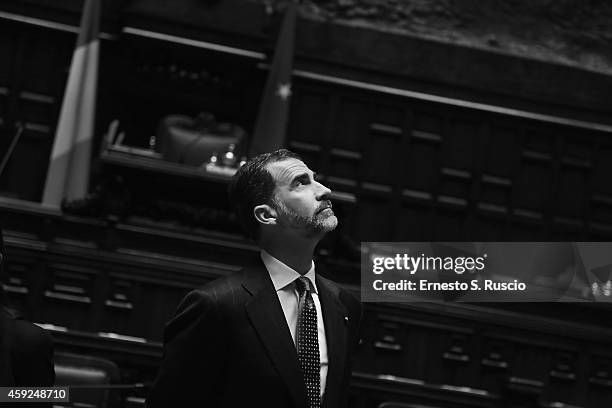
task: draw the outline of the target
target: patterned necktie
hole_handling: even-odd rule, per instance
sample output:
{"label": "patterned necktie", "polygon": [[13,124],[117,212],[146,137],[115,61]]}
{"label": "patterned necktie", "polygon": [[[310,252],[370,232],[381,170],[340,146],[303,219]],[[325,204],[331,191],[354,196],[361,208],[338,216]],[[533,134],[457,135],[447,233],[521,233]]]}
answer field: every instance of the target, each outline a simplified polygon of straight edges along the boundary
{"label": "patterned necktie", "polygon": [[320,389],[320,360],[317,323],[317,313],[314,301],[311,294],[312,288],[310,280],[303,276],[295,280],[299,296],[298,312],[297,335],[297,345],[298,355],[306,387],[307,393],[308,408],[320,408],[321,404]]}

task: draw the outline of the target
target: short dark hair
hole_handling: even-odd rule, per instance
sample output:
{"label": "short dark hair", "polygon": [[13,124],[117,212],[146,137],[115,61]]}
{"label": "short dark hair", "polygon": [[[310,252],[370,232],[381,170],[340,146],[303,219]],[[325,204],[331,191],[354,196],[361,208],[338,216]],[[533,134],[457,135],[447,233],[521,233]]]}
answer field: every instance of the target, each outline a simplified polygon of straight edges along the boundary
{"label": "short dark hair", "polygon": [[289,159],[293,159],[302,160],[299,155],[286,149],[280,149],[273,152],[261,154],[250,159],[239,169],[233,177],[229,190],[229,197],[230,203],[247,235],[251,238],[257,240],[259,235],[259,224],[253,214],[253,208],[258,205],[271,203],[276,185],[272,176],[266,168],[268,164]]}

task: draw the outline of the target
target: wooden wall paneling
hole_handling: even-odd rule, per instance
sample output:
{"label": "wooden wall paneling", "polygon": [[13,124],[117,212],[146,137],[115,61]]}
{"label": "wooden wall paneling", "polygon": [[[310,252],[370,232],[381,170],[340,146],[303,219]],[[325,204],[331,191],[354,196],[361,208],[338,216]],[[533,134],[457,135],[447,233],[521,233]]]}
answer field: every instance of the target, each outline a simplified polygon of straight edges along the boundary
{"label": "wooden wall paneling", "polygon": [[[440,170],[440,184],[439,191],[440,193],[439,197],[446,197],[464,202],[467,206],[471,186],[473,179],[473,175],[470,171],[462,170],[455,168],[443,166]],[[438,198],[439,203],[445,201]]]}
{"label": "wooden wall paneling", "polygon": [[503,241],[507,239],[504,231],[508,216],[506,211],[503,211],[505,207],[490,205],[483,207],[481,202],[479,204],[467,235],[472,239],[469,240],[488,242]]}
{"label": "wooden wall paneling", "polygon": [[582,363],[580,355],[576,352],[555,350],[552,350],[548,374],[548,385],[545,390],[542,398],[546,400],[560,401],[574,405],[584,405],[585,387],[586,382],[585,375],[585,368]]}
{"label": "wooden wall paneling", "polygon": [[292,101],[291,112],[288,135],[289,137],[289,142],[294,141],[313,144],[323,147],[327,141],[328,137],[328,118],[330,114],[330,99],[334,95],[330,92],[324,90],[309,82],[302,84],[298,82],[295,91],[295,95]]}
{"label": "wooden wall paneling", "polygon": [[583,210],[584,228],[585,240],[592,239],[591,227],[593,216],[593,198],[595,194],[595,190],[596,186],[594,180],[595,167],[601,138],[602,140],[604,135],[597,135],[590,140],[582,145],[584,150],[582,151],[581,158],[585,162],[589,164],[588,173],[588,179],[585,188],[586,193],[583,199]]}
{"label": "wooden wall paneling", "polygon": [[[234,236],[219,236],[211,235],[207,236],[193,235],[186,233],[138,226],[120,223],[116,226],[120,244],[119,251],[147,254],[166,254],[180,258],[193,259],[195,253],[198,259],[204,259],[209,262],[216,262],[225,264],[229,258],[236,265],[244,265],[254,260],[258,255],[257,247],[251,243]],[[180,245],[175,245],[179,239]],[[224,273],[231,273],[229,269]]]}
{"label": "wooden wall paneling", "polygon": [[171,278],[169,273],[168,279],[155,279],[140,277],[127,271],[122,273],[111,273],[112,292],[108,292],[105,302],[106,313],[101,327],[106,330],[124,335],[136,336],[155,341],[162,341],[165,323],[173,316],[180,301],[191,289],[195,289],[196,285],[182,281],[179,277]]}
{"label": "wooden wall paneling", "polygon": [[481,343],[480,353],[478,354],[479,372],[478,378],[482,388],[486,389],[494,393],[500,394],[505,386],[507,381],[511,361],[514,351],[512,343],[498,338],[490,338],[484,332],[480,339]]}
{"label": "wooden wall paneling", "polygon": [[586,374],[587,389],[586,396],[586,407],[591,408],[610,406],[612,405],[612,355],[601,350],[591,350],[588,356],[588,370]]}
{"label": "wooden wall paneling", "polygon": [[350,93],[341,93],[336,121],[336,125],[332,135],[333,141],[333,146],[341,149],[365,153],[364,148],[368,146],[368,140],[370,109],[370,104],[366,99],[357,97]]}
{"label": "wooden wall paneling", "polygon": [[612,185],[606,181],[609,174],[612,174],[612,161],[608,158],[612,156],[612,142],[609,141],[609,138],[604,138],[604,136],[600,136],[596,141],[595,148],[593,172],[593,178],[595,189],[595,193],[607,197],[612,197]]}
{"label": "wooden wall paneling", "polygon": [[471,239],[493,241],[504,236],[506,223],[510,215],[510,202],[512,182],[511,178],[513,158],[517,153],[517,134],[510,129],[498,125],[495,121],[495,117],[491,117],[481,124],[481,140],[478,155],[478,167],[474,172],[473,196],[475,201],[471,204],[470,211],[473,215],[471,220],[473,233]]}
{"label": "wooden wall paneling", "polygon": [[8,247],[7,252],[8,282],[11,283],[11,276],[16,276],[15,281],[20,283],[25,288],[21,289],[22,293],[13,293],[9,289],[8,293],[10,301],[25,318],[32,321],[40,322],[44,321],[42,316],[47,306],[44,297],[44,293],[47,287],[48,282],[47,259],[46,255],[43,251],[15,249]]}
{"label": "wooden wall paneling", "polygon": [[[443,141],[442,132],[441,118],[431,111],[420,107],[415,103],[411,108],[408,115],[411,121],[409,136],[409,148],[406,166],[406,174],[403,180],[402,195],[405,203],[418,202],[418,211],[422,215],[415,223],[419,226],[420,234],[423,240],[430,240],[433,236],[432,226],[435,219],[435,206],[432,201],[437,197],[435,193],[439,178],[440,152],[440,147]],[[402,214],[405,223],[408,219],[409,214]]]}
{"label": "wooden wall paneling", "polygon": [[485,143],[485,154],[483,158],[483,171],[488,175],[496,177],[508,179],[512,177],[514,166],[514,159],[519,152],[520,143],[519,134],[519,130],[516,125],[507,122],[494,115],[489,121],[489,136]]}
{"label": "wooden wall paneling", "polygon": [[403,403],[413,407],[458,408],[499,407],[500,403],[499,397],[482,390],[463,387],[454,387],[443,385],[428,384],[415,380],[385,376],[381,377],[367,373],[354,372],[351,384],[349,406],[358,407],[378,408],[383,403],[388,402]]}
{"label": "wooden wall paneling", "polygon": [[[507,165],[508,175],[508,181],[501,179],[507,185],[508,193],[507,201],[508,213],[504,227],[504,235],[509,240],[524,240],[522,233],[522,228],[515,228],[515,220],[520,219],[516,212],[517,208],[520,210],[521,205],[520,198],[517,192],[521,177],[523,156],[523,146],[526,140],[526,133],[524,127],[520,126],[513,126],[510,124],[504,127],[512,130],[508,133],[513,136],[514,142],[510,151],[511,153],[507,155],[508,159]],[[503,155],[503,150],[500,154]],[[529,235],[524,235],[525,238]]]}
{"label": "wooden wall paneling", "polygon": [[[422,374],[418,377],[429,383],[459,386],[477,386],[471,367],[474,366],[473,355],[470,345],[472,341],[473,332],[470,328],[460,327],[445,323],[423,321],[410,321],[408,328],[407,345],[411,345],[407,352],[413,354],[408,358],[419,363]],[[412,344],[417,344],[413,348]]]}
{"label": "wooden wall paneling", "polygon": [[510,223],[507,236],[509,241],[525,241],[529,240],[534,242],[547,240],[543,225],[541,218],[541,214],[534,212],[521,209],[516,209]]}
{"label": "wooden wall paneling", "polygon": [[364,166],[363,181],[376,183],[391,186],[400,175],[397,168],[397,163],[401,162],[405,153],[399,148],[403,133],[403,109],[399,104],[393,105],[376,100],[372,100],[371,114],[368,125],[369,140],[368,153],[372,159],[364,162]]}
{"label": "wooden wall paneling", "polygon": [[393,236],[398,218],[396,196],[393,190],[398,178],[402,177],[399,171],[398,163],[402,160],[403,151],[399,149],[403,132],[402,127],[402,110],[400,106],[384,104],[376,99],[372,99],[368,124],[368,138],[366,142],[360,169],[361,187],[363,194],[376,195],[386,202],[384,206],[381,201],[376,217],[384,226],[387,238]]}
{"label": "wooden wall paneling", "polygon": [[403,210],[400,217],[402,221],[402,234],[408,241],[411,237],[420,236],[419,240],[429,240],[432,236],[432,228],[434,209],[433,198],[434,200],[433,190],[438,178],[438,155],[442,138],[437,129],[436,122],[430,123],[426,120],[427,116],[414,108],[408,110],[407,117],[411,122],[408,135],[408,149],[405,165],[405,174],[401,179],[402,187]]}
{"label": "wooden wall paneling", "polygon": [[[552,159],[552,179],[549,181],[550,185],[547,190],[549,195],[547,198],[544,210],[544,220],[549,236],[552,236],[552,233],[555,227],[555,215],[558,214],[561,206],[560,200],[560,196],[562,184],[562,158],[565,142],[564,133],[564,129],[554,129],[553,127],[551,134],[553,138]],[[550,239],[555,239],[551,237]]]}
{"label": "wooden wall paneling", "polygon": [[403,133],[401,127],[377,122],[373,122],[369,124],[370,142],[366,155],[371,159],[363,161],[363,182],[368,182],[383,185],[389,187],[394,184],[394,180],[401,175],[395,173],[396,168],[395,164],[400,158],[398,152],[398,145]]}
{"label": "wooden wall paneling", "polygon": [[410,136],[413,128],[413,110],[405,103],[401,108],[400,117],[398,122],[401,132],[397,146],[394,167],[395,178],[393,182],[393,207],[392,212],[394,216],[393,221],[393,240],[400,241],[416,240],[410,229],[405,229],[403,220],[404,206],[404,193],[405,179],[410,176],[409,171],[409,164],[411,153],[411,143],[412,141]]}
{"label": "wooden wall paneling", "polygon": [[[439,179],[439,171],[442,161],[441,153],[444,140],[444,126],[445,122],[443,117],[431,109],[428,105],[413,109],[414,127],[411,133],[413,153],[411,162],[415,164],[412,170],[415,175],[422,175],[425,182],[417,184],[417,179],[406,184],[410,187],[423,188],[436,199]],[[421,169],[425,169],[424,175]]]}
{"label": "wooden wall paneling", "polygon": [[30,279],[34,275],[29,272],[37,269],[36,260],[31,257],[24,257],[13,251],[7,251],[7,255],[5,267],[6,278],[3,287],[9,298],[10,306],[21,312],[28,318],[33,317],[35,308],[35,302],[33,302],[33,296],[31,292],[36,289]]}
{"label": "wooden wall paneling", "polygon": [[357,200],[355,195],[359,190],[357,178],[356,176],[363,156],[360,152],[352,151],[336,148],[332,148],[323,155],[328,164],[322,167],[329,169],[325,174],[338,174],[342,176],[330,175],[326,176],[323,182],[337,194],[343,194],[347,198],[342,202],[335,201],[334,208],[341,224],[337,231],[352,237],[358,236],[360,225],[359,215],[355,204]]}
{"label": "wooden wall paneling", "polygon": [[116,252],[109,252],[95,248],[70,246],[65,243],[33,248],[22,247],[17,249],[10,247],[10,272],[7,284],[11,297],[29,320],[62,326],[72,330],[115,333],[122,336],[132,336],[160,341],[164,325],[173,315],[179,302],[189,290],[196,288],[208,281],[238,269],[231,265],[195,260],[183,259],[178,257],[120,249]]}
{"label": "wooden wall paneling", "polygon": [[445,167],[449,167],[467,171],[472,171],[477,150],[480,122],[473,119],[467,114],[463,112],[456,112],[452,111],[446,112],[443,111],[448,126],[442,146],[442,160]]}
{"label": "wooden wall paneling", "polygon": [[[170,257],[161,257],[155,258],[154,254],[150,254],[146,262],[141,261],[130,265],[123,265],[119,262],[114,261],[110,275],[109,291],[105,296],[105,304],[108,317],[115,315],[121,315],[126,328],[121,334],[125,334],[142,337],[149,340],[161,341],[164,325],[174,314],[180,301],[189,291],[199,287],[211,280],[226,274],[230,270],[238,270],[230,265],[223,265],[210,262],[184,260],[180,264],[178,258]],[[108,325],[112,328],[114,323],[109,320]],[[141,256],[147,256],[144,252]]]}
{"label": "wooden wall paneling", "polygon": [[[355,173],[357,183],[356,190],[357,201],[355,210],[357,215],[356,227],[358,232],[357,239],[361,241],[376,241],[385,236],[388,226],[388,222],[382,214],[386,214],[385,209],[386,201],[380,196],[386,192],[370,189],[368,198],[365,194],[366,192],[365,186],[366,170],[369,161],[376,160],[371,148],[372,141],[370,125],[373,114],[374,104],[370,99],[361,99],[357,102],[346,98],[342,105],[346,110],[341,112],[340,118],[344,120],[348,109],[353,110],[353,115],[357,115],[352,120],[355,132],[350,143],[337,146],[349,151],[356,151],[361,152],[361,159]],[[341,120],[338,125],[343,125]]]}
{"label": "wooden wall paneling", "polygon": [[[145,329],[142,335],[149,339],[153,339],[157,341],[161,341],[165,323],[173,317],[180,302],[187,293],[203,285],[216,277],[208,275],[197,276],[197,283],[191,279],[181,278],[170,270],[164,278],[148,279],[142,278],[137,281],[137,287],[140,293],[138,308],[134,315],[134,319],[142,321]],[[151,316],[155,316],[152,320]]]}
{"label": "wooden wall paneling", "polygon": [[509,203],[511,194],[510,194],[512,183],[509,178],[490,175],[485,173],[481,177],[480,183],[481,187],[480,192],[480,199],[477,206],[480,209],[487,210],[509,214]]}
{"label": "wooden wall paneling", "polygon": [[563,141],[554,128],[544,129],[540,126],[527,124],[527,143],[526,148],[523,152],[523,157],[531,162],[524,170],[524,177],[528,178],[526,194],[531,194],[534,199],[530,204],[534,205],[542,215],[545,231],[549,237],[553,226],[553,214],[556,209],[559,186],[561,154]]}
{"label": "wooden wall paneling", "polygon": [[574,218],[560,217],[553,217],[553,224],[548,233],[549,239],[551,241],[562,241],[560,242],[571,241],[579,242],[591,240],[591,238],[587,239],[585,227],[583,220]]}
{"label": "wooden wall paneling", "polygon": [[445,367],[444,371],[447,375],[443,383],[461,386],[465,386],[482,389],[483,387],[479,377],[478,379],[479,367],[476,353],[475,353],[478,337],[473,331],[457,331],[453,329],[444,332],[445,342],[445,349],[442,357],[444,361]]}
{"label": "wooden wall paneling", "polygon": [[325,124],[323,131],[323,138],[320,165],[320,171],[323,176],[323,180],[329,184],[328,177],[331,172],[332,163],[336,163],[331,154],[335,138],[334,132],[339,131],[343,131],[343,129],[337,129],[336,124],[340,101],[340,97],[337,92],[331,92],[328,97],[328,109]]}
{"label": "wooden wall paneling", "polygon": [[[107,271],[108,275],[107,284],[104,289],[104,312],[99,322],[99,330],[103,331],[135,336],[143,336],[143,331],[139,324],[143,322],[134,319],[135,307],[140,304],[140,289],[139,285],[131,280],[115,274],[111,271]],[[151,315],[152,320],[157,315]]]}
{"label": "wooden wall paneling", "polygon": [[372,362],[372,366],[368,367],[372,372],[383,374],[388,374],[411,378],[418,378],[410,374],[410,367],[405,360],[406,352],[406,347],[411,347],[406,341],[406,328],[400,323],[383,315],[378,315],[376,321],[373,331],[374,335],[371,346],[374,352],[374,357]]}
{"label": "wooden wall paneling", "polygon": [[358,176],[363,156],[361,152],[337,148],[331,148],[328,154],[330,158],[329,173],[329,180],[340,188],[356,189],[359,184]]}
{"label": "wooden wall paneling", "polygon": [[521,175],[516,185],[516,189],[514,192],[518,209],[532,211],[538,214],[543,218],[546,207],[545,207],[550,195],[550,186],[552,174],[552,158],[547,155],[536,155],[532,152],[528,152],[526,157],[524,152],[524,160],[521,166]]}
{"label": "wooden wall paneling", "polygon": [[414,126],[410,133],[410,149],[407,159],[407,170],[403,180],[405,188],[428,194],[432,194],[433,187],[436,181],[438,169],[437,164],[437,157],[442,139],[441,135],[436,133],[428,133],[417,128],[417,114],[413,109]]}
{"label": "wooden wall paneling", "polygon": [[[47,232],[43,229],[40,235],[42,239],[48,239],[52,241],[51,245],[53,250],[62,251],[65,245],[90,249],[103,249],[108,245],[115,246],[120,245],[121,241],[117,236],[112,242],[108,242],[107,235],[115,227],[116,221],[111,218],[103,219],[87,217],[64,215],[61,220],[52,220],[49,225],[43,225],[42,227],[52,231]],[[49,233],[54,235],[44,235]]]}
{"label": "wooden wall paneling", "polygon": [[414,199],[409,200],[405,200],[401,208],[396,230],[397,236],[396,240],[399,241],[411,242],[426,241],[430,240],[432,227],[429,223],[429,215],[431,211],[431,202],[426,199],[422,200]]}
{"label": "wooden wall paneling", "polygon": [[320,172],[322,167],[322,150],[320,146],[316,144],[307,143],[295,140],[291,140],[288,144],[288,149],[293,151],[301,156],[304,161],[313,171]]}
{"label": "wooden wall paneling", "polygon": [[544,218],[544,212],[549,203],[554,176],[553,159],[554,161],[553,138],[551,135],[535,132],[528,128],[525,131],[524,145],[522,147],[522,158],[520,168],[520,174],[518,179],[515,183],[517,189],[513,190],[515,206],[518,209],[532,211]]}
{"label": "wooden wall paneling", "polygon": [[552,348],[559,343],[555,340],[539,341],[534,337],[539,336],[535,333],[530,337],[528,334],[524,333],[518,336],[505,334],[505,338],[509,340],[513,343],[514,351],[509,364],[509,377],[517,383],[522,383],[533,386],[541,392],[548,383],[551,360]]}
{"label": "wooden wall paneling", "polygon": [[[47,270],[47,277],[43,294],[43,308],[40,314],[40,321],[47,322],[72,329],[90,331],[95,328],[96,318],[100,317],[94,305],[101,300],[96,292],[99,274],[99,270],[92,268],[93,265],[85,267],[74,263],[59,263],[49,256]],[[70,260],[64,259],[65,262]]]}
{"label": "wooden wall paneling", "polygon": [[[393,112],[388,108],[373,104],[371,108],[372,114],[369,125],[367,148],[364,152],[360,172],[362,199],[365,203],[360,203],[360,207],[363,212],[359,220],[363,223],[362,234],[373,237],[379,237],[375,240],[383,241],[389,237],[393,236],[399,214],[395,212],[398,206],[394,202],[396,195],[392,192],[397,179],[402,176],[397,173],[398,168],[397,161],[401,160],[399,147],[403,133],[401,127],[396,125],[399,121],[400,115],[397,111]],[[390,120],[384,116],[397,116],[391,123],[395,124],[382,123],[379,117],[384,120]],[[372,221],[366,221],[367,214],[371,214]]]}
{"label": "wooden wall paneling", "polygon": [[467,213],[467,200],[446,196],[438,196],[439,203],[435,206],[436,213],[433,224],[431,226],[432,234],[431,241],[464,241],[467,233],[465,229]]}
{"label": "wooden wall paneling", "polygon": [[478,367],[474,353],[474,331],[469,327],[461,327],[449,322],[444,318],[433,321],[422,315],[413,315],[409,317],[405,315],[380,313],[376,316],[373,329],[374,336],[370,338],[372,354],[370,372],[382,374],[391,374],[406,378],[416,379],[433,384],[445,384],[457,386],[478,386],[476,375]]}
{"label": "wooden wall paneling", "polygon": [[590,182],[592,165],[591,158],[592,153],[591,149],[594,141],[598,135],[586,132],[568,131],[564,135],[564,143],[561,162],[561,174],[558,209],[557,214],[563,216],[577,219],[582,222],[587,218],[586,209],[590,196]]}
{"label": "wooden wall paneling", "polygon": [[357,206],[357,210],[359,227],[359,239],[362,241],[372,242],[379,241],[383,242],[387,240],[392,233],[395,220],[389,215],[390,204],[389,199],[390,191],[374,192],[369,191],[362,193]]}
{"label": "wooden wall paneling", "polygon": [[[435,161],[436,175],[430,188],[435,204],[432,208],[432,218],[431,223],[432,227],[432,240],[438,240],[442,237],[449,237],[443,239],[448,239],[455,240],[461,228],[456,225],[445,224],[444,217],[440,217],[440,203],[446,202],[446,207],[452,206],[453,203],[465,206],[466,202],[460,203],[464,199],[460,199],[442,194],[443,183],[442,170],[445,165],[445,161],[444,152],[447,139],[452,130],[452,125],[449,117],[442,112],[438,111],[440,124],[439,124],[441,140]],[[445,236],[446,231],[454,231],[454,234]]]}
{"label": "wooden wall paneling", "polygon": [[592,195],[590,196],[589,209],[590,222],[592,227],[599,225],[605,228],[612,229],[612,184],[608,182],[610,173],[612,175],[612,161],[608,158],[612,156],[612,145],[601,137],[596,141],[594,152],[591,186]]}
{"label": "wooden wall paneling", "polygon": [[[364,116],[368,108],[368,102],[360,98],[356,98],[354,93],[337,88],[331,88],[330,93],[329,106],[330,110],[327,117],[326,130],[327,137],[323,142],[321,154],[321,164],[325,177],[323,181],[334,191],[342,193],[347,193],[354,197],[359,195],[360,167],[363,162],[362,153],[362,142],[361,138],[365,131],[367,120]],[[359,206],[359,198],[356,205],[353,201],[344,205],[339,213],[344,217],[342,231],[358,239],[360,231]]]}

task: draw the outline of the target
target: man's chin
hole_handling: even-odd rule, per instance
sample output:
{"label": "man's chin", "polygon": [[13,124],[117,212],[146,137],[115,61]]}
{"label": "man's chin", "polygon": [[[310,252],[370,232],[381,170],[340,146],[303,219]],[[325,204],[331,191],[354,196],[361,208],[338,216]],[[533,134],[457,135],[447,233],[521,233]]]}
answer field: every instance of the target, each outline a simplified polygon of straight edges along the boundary
{"label": "man's chin", "polygon": [[321,222],[323,228],[322,228],[325,233],[333,231],[337,226],[338,224],[338,220],[336,216],[335,215],[331,215],[327,217]]}

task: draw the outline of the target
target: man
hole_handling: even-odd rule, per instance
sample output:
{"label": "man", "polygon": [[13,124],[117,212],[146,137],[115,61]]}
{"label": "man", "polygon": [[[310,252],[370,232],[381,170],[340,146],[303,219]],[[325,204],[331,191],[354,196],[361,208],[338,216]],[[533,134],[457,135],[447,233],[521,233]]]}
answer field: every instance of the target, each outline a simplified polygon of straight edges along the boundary
{"label": "man", "polygon": [[196,407],[337,408],[346,403],[351,371],[351,354],[358,341],[358,331],[361,315],[361,305],[351,294],[316,273],[312,258],[315,247],[321,238],[336,227],[338,222],[329,200],[330,190],[315,180],[315,174],[293,153],[284,149],[254,157],[241,168],[234,177],[230,190],[230,198],[247,233],[256,240],[261,249],[261,259],[256,264],[228,277],[217,280],[189,294],[180,305],[176,315],[166,326],[165,335],[164,359],[157,379],[147,401],[148,408],[169,407]]}

